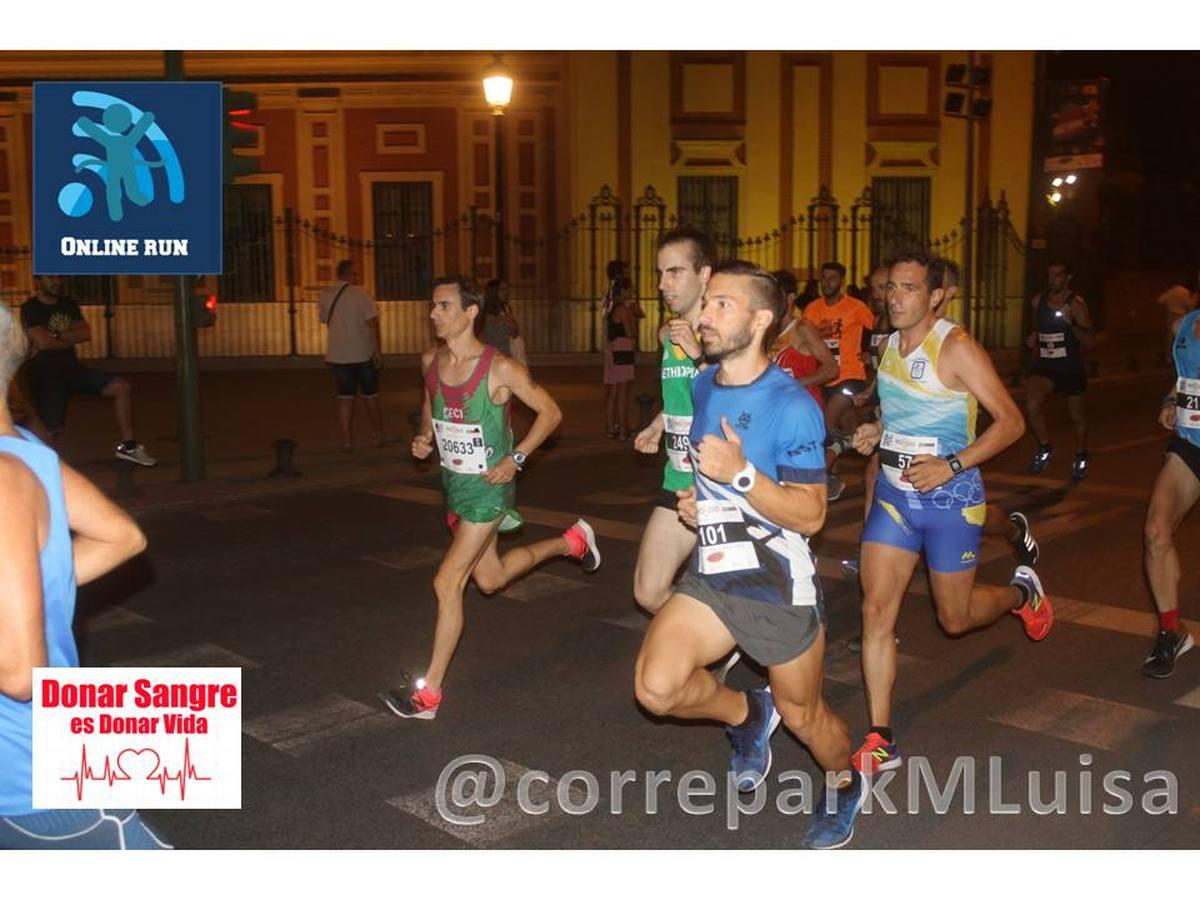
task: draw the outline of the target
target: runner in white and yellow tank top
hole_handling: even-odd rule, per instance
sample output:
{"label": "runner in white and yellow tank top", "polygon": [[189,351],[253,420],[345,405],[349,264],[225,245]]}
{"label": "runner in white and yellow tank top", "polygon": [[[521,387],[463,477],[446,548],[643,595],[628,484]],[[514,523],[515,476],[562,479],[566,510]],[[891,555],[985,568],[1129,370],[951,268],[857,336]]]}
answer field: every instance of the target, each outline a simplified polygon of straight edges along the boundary
{"label": "runner in white and yellow tank top", "polygon": [[[889,338],[878,372],[881,421],[860,426],[854,436],[854,448],[865,455],[879,447],[881,468],[864,533],[861,565],[864,590],[862,656],[871,727],[854,760],[864,773],[897,768],[902,760],[891,731],[891,699],[896,676],[894,629],[900,605],[923,550],[939,622],[947,633],[956,634],[987,626],[1009,611],[1019,615],[1031,640],[1044,639],[1053,621],[1053,612],[1033,568],[1019,565],[1008,587],[976,584],[975,575],[985,508],[984,489],[978,466],[1015,442],[1024,431],[1023,419],[985,351],[958,326],[936,315],[944,297],[942,260],[916,252],[897,259],[889,266],[888,311],[896,333]],[[992,416],[993,423],[977,438],[975,432],[979,404]]]}

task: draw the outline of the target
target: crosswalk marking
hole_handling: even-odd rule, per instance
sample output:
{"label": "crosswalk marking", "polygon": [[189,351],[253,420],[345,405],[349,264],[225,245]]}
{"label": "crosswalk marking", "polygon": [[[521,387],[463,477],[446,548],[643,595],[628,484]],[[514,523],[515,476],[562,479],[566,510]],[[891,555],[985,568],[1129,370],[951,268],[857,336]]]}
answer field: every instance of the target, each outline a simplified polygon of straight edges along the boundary
{"label": "crosswalk marking", "polygon": [[[529,783],[529,799],[537,804],[548,803],[546,813],[536,814],[523,811],[517,796],[518,786],[522,778],[532,771],[519,764],[502,758],[494,758],[504,773],[504,789],[499,802],[486,808],[452,806],[452,780],[443,793],[448,812],[463,817],[482,814],[485,818],[479,825],[459,825],[446,820],[438,810],[433,785],[417,792],[385,800],[388,805],[420,819],[429,825],[475,847],[492,845],[565,814],[556,799],[560,782],[552,778],[539,778]],[[576,808],[588,799],[583,787],[573,781],[568,784],[567,798]],[[463,764],[454,769],[456,773],[472,771],[484,772],[484,766],[477,764]],[[495,772],[489,769],[484,784],[494,788]]]}
{"label": "crosswalk marking", "polygon": [[1046,687],[1036,692],[1031,699],[990,717],[991,721],[1028,731],[1052,736],[1083,745],[1110,751],[1162,721],[1164,717],[1140,707]]}
{"label": "crosswalk marking", "polygon": [[407,571],[415,568],[432,567],[440,562],[445,552],[434,547],[424,546],[416,546],[393,551],[369,555],[361,557],[363,561],[401,571]]}
{"label": "crosswalk marking", "polygon": [[86,619],[84,627],[88,634],[94,634],[118,628],[147,624],[154,620],[121,606],[114,606]]}
{"label": "crosswalk marking", "polygon": [[238,667],[246,669],[259,669],[258,663],[216,645],[208,643],[199,643],[159,653],[118,662],[112,665],[127,667]]}
{"label": "crosswalk marking", "polygon": [[561,596],[576,591],[587,589],[591,586],[577,580],[543,572],[531,572],[499,592],[507,598],[523,602],[553,596]]}
{"label": "crosswalk marking", "polygon": [[307,755],[329,741],[337,738],[360,737],[370,733],[380,732],[391,726],[393,716],[377,707],[370,706],[337,694],[331,694],[311,702],[243,722],[243,730],[247,735],[280,751],[296,757]]}

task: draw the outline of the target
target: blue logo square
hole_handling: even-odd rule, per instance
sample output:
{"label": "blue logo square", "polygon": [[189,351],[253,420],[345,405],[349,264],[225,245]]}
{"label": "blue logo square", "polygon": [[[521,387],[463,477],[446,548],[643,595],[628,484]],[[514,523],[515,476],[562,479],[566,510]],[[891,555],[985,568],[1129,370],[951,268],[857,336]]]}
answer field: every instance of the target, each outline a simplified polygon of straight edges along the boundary
{"label": "blue logo square", "polygon": [[146,82],[38,82],[34,84],[33,147],[33,259],[36,272],[71,275],[116,274],[219,274],[222,269],[222,130],[223,126],[222,85],[216,82]]}

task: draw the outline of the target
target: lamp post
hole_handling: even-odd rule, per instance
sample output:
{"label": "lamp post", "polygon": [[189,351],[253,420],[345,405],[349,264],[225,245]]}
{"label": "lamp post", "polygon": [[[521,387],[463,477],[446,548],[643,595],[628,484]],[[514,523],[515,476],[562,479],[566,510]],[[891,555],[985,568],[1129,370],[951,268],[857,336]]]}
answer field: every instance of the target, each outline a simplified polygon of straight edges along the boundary
{"label": "lamp post", "polygon": [[492,111],[494,119],[494,185],[493,189],[495,213],[494,260],[494,277],[501,279],[505,277],[505,260],[503,225],[503,212],[505,200],[504,183],[503,129],[502,124],[511,100],[514,81],[511,71],[501,62],[501,54],[495,54],[494,60],[483,73],[482,81],[485,98]]}

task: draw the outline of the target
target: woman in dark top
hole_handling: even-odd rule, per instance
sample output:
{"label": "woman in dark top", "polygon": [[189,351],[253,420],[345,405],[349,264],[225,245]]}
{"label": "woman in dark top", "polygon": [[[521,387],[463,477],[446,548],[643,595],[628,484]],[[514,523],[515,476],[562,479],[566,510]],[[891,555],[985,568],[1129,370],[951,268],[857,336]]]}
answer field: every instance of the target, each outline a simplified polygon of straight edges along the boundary
{"label": "woman in dark top", "polygon": [[485,285],[484,300],[484,322],[480,338],[483,343],[493,346],[500,352],[507,356],[512,356],[512,340],[519,336],[519,329],[504,296],[507,292],[506,287],[499,279],[492,279]]}
{"label": "woman in dark top", "polygon": [[605,301],[605,318],[604,383],[606,387],[606,407],[607,437],[626,441],[629,435],[628,420],[629,397],[635,373],[635,360],[637,333],[637,319],[631,294],[631,281],[624,276],[613,279]]}

